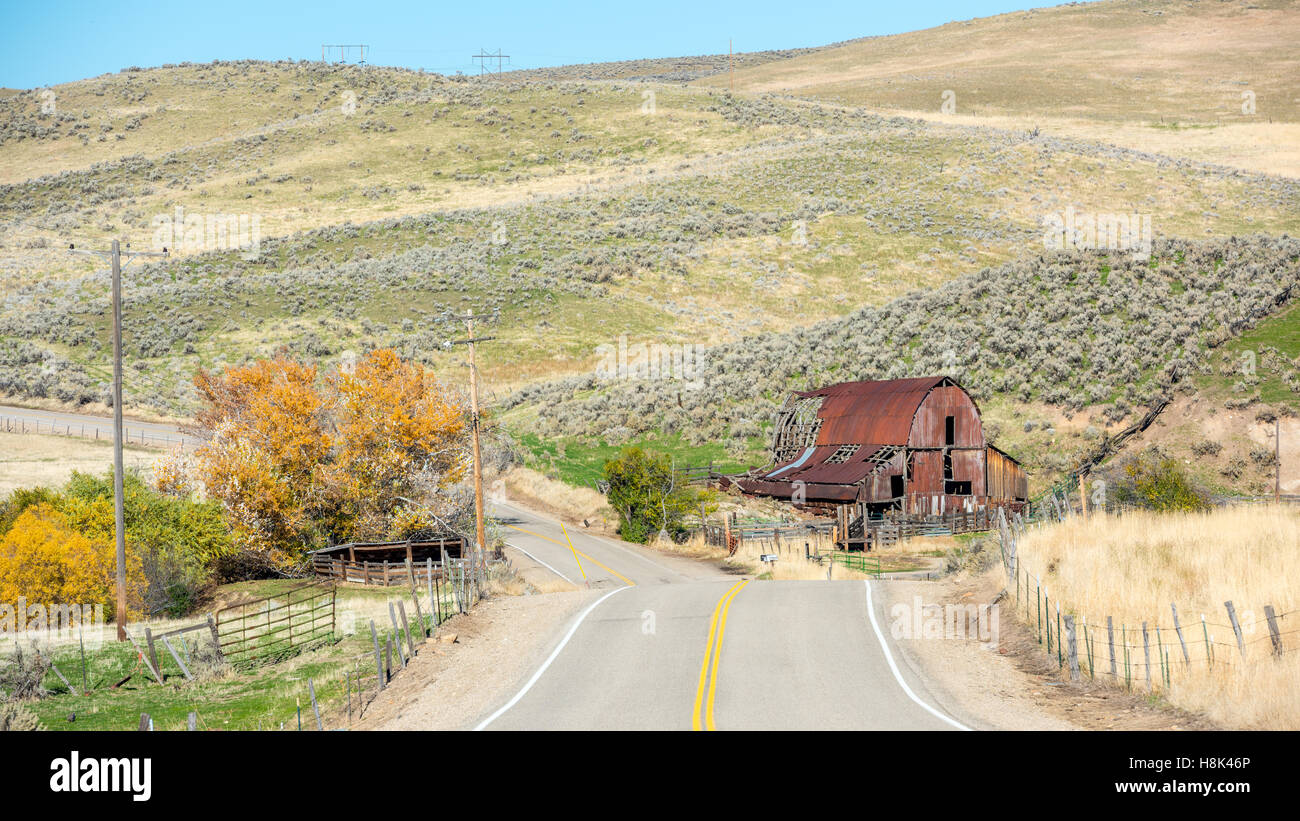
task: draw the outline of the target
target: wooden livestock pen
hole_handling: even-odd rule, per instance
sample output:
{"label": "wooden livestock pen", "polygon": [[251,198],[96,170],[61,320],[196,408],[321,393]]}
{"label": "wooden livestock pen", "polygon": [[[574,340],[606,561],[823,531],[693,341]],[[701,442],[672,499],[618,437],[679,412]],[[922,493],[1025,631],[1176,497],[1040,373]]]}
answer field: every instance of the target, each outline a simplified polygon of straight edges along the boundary
{"label": "wooden livestock pen", "polygon": [[458,535],[452,534],[431,539],[388,542],[349,543],[321,549],[311,553],[313,570],[316,578],[364,585],[389,586],[409,583],[413,573],[418,584],[427,582],[430,569],[436,575],[442,572],[444,558],[460,559],[465,549],[465,540]]}

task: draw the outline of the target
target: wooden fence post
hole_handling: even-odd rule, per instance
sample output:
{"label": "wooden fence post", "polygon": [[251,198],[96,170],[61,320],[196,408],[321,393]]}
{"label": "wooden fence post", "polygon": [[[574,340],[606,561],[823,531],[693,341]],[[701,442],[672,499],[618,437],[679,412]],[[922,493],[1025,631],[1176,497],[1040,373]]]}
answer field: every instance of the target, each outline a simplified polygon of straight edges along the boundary
{"label": "wooden fence post", "polygon": [[189,711],[187,718],[187,731],[193,732],[197,730],[197,713],[194,711]]}
{"label": "wooden fence post", "polygon": [[1112,682],[1118,683],[1117,665],[1115,649],[1113,625],[1113,617],[1107,616],[1107,628],[1109,651],[1110,669],[1110,673],[1112,677]]}
{"label": "wooden fence post", "polygon": [[142,713],[140,719],[138,729],[140,731],[148,731],[152,729],[152,721],[150,715],[146,713]]}
{"label": "wooden fence post", "polygon": [[402,650],[401,643],[401,634],[395,612],[393,602],[389,600],[388,606],[390,617],[394,632],[394,638],[396,642],[399,660],[401,660],[402,668],[405,669],[406,665],[406,658]]}
{"label": "wooden fence post", "polygon": [[151,629],[147,625],[144,629],[145,638],[150,661],[155,670],[160,670],[153,637]]}
{"label": "wooden fence post", "polygon": [[1067,615],[1064,617],[1065,623],[1065,628],[1067,632],[1068,652],[1068,658],[1071,681],[1078,681],[1080,677],[1080,673],[1077,652],[1077,640],[1073,615]]}
{"label": "wooden fence post", "polygon": [[1228,613],[1242,659],[1244,660],[1244,643],[1239,623],[1237,619],[1235,608],[1230,600],[1225,602],[1225,607]]}
{"label": "wooden fence post", "polygon": [[374,647],[375,661],[377,669],[378,690],[382,691],[385,687],[384,668],[379,645],[377,638],[377,632],[373,618],[370,623],[372,634],[372,639]]}
{"label": "wooden fence post", "polygon": [[190,672],[180,656],[171,644],[167,636],[163,635],[162,640],[165,647],[177,663],[182,672],[188,681],[193,681],[194,677]]}
{"label": "wooden fence post", "polygon": [[406,635],[410,656],[414,657],[416,650],[407,618],[404,607],[404,602],[398,599],[397,606],[401,621],[403,630]]}
{"label": "wooden fence post", "polygon": [[1147,622],[1143,621],[1142,626],[1143,646],[1146,671],[1146,680],[1149,692],[1152,688],[1151,671],[1149,645],[1149,638]]}
{"label": "wooden fence post", "polygon": [[1171,602],[1171,608],[1173,615],[1174,626],[1185,658],[1185,662],[1190,666],[1190,655],[1182,632],[1177,610],[1175,604]]}
{"label": "wooden fence post", "polygon": [[1274,655],[1281,656],[1283,653],[1283,648],[1281,636],[1274,608],[1270,605],[1265,605],[1263,609],[1268,623],[1273,650]]}
{"label": "wooden fence post", "polygon": [[416,622],[423,641],[425,634],[422,611],[419,602],[415,575],[412,561],[408,559],[407,564],[407,568],[410,584],[410,590],[416,614]]}
{"label": "wooden fence post", "polygon": [[435,595],[435,581],[433,575],[432,557],[426,557],[426,566],[428,593],[430,599],[431,613],[431,626],[428,634],[432,636],[435,628],[438,626],[439,616],[439,605]]}

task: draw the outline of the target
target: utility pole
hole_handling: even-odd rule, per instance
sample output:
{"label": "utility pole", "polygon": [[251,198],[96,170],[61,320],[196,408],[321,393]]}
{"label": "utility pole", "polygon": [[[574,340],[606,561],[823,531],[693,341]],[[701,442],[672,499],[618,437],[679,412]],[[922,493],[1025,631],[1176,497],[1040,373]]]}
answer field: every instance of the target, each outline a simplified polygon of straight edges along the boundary
{"label": "utility pole", "polygon": [[467,322],[468,339],[450,341],[448,345],[467,344],[469,351],[470,384],[472,424],[474,489],[475,501],[477,551],[481,554],[486,550],[486,543],[482,479],[482,466],[480,436],[481,424],[479,408],[478,383],[476,361],[476,343],[491,340],[495,337],[475,337],[473,328],[474,318],[472,308],[463,319]]}
{"label": "utility pole", "polygon": [[[121,323],[121,252],[119,240],[114,239],[109,252],[76,249],[74,244],[69,246],[69,252],[111,257],[111,291],[113,314],[113,397],[114,461],[114,522],[116,553],[116,602],[115,617],[118,641],[126,641],[126,568],[125,545],[123,432]],[[166,257],[168,253],[166,248],[161,252],[130,252],[128,245],[128,252],[131,256]]]}

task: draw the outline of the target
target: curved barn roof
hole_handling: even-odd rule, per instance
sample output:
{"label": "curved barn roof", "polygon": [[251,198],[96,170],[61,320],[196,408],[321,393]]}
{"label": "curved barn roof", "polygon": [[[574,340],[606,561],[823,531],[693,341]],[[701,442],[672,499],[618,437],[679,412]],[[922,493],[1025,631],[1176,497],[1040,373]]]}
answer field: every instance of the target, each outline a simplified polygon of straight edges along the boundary
{"label": "curved barn roof", "polygon": [[880,381],[845,382],[806,392],[795,392],[800,398],[825,397],[817,414],[823,421],[815,443],[820,446],[858,443],[907,444],[913,420],[921,403],[932,389],[945,383],[957,384],[945,375]]}

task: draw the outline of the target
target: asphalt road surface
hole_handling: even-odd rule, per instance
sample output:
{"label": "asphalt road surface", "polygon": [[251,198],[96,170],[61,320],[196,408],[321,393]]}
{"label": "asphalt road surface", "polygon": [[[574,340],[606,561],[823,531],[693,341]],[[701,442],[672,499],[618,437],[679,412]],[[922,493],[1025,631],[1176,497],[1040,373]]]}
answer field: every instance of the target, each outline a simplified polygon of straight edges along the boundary
{"label": "asphalt road surface", "polygon": [[[111,441],[113,437],[113,418],[66,412],[4,406],[0,406],[0,431],[36,433],[77,436]],[[131,444],[140,444],[152,446],[166,446],[178,444],[192,445],[199,441],[194,437],[183,433],[174,425],[124,419],[124,441]]]}
{"label": "asphalt road surface", "polygon": [[969,723],[940,707],[939,695],[891,641],[877,581],[748,581],[694,562],[629,546],[577,529],[562,530],[558,522],[500,503],[492,511],[504,523],[509,545],[560,576],[605,592],[563,629],[545,662],[478,724],[478,729],[507,730],[547,729],[583,730],[652,729],[707,730],[782,729],[933,730],[970,729]]}

